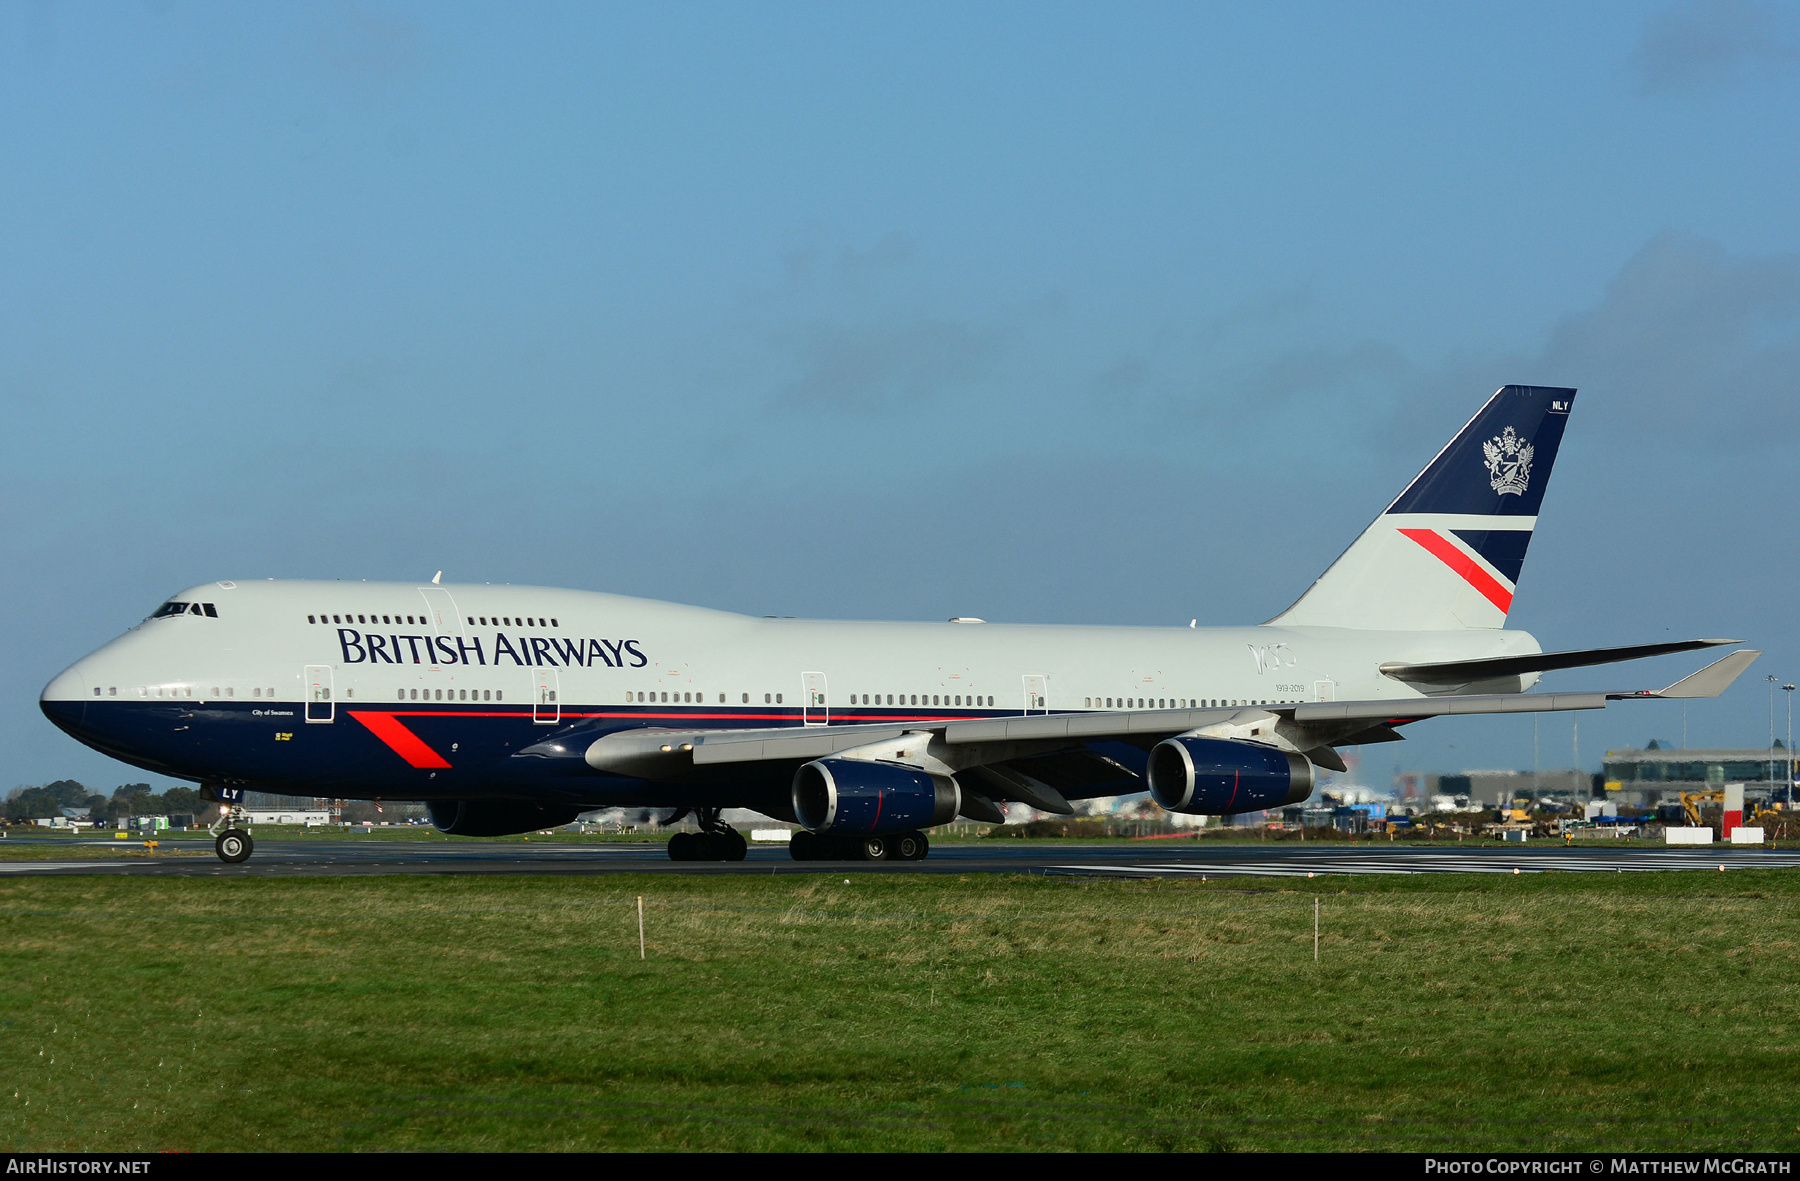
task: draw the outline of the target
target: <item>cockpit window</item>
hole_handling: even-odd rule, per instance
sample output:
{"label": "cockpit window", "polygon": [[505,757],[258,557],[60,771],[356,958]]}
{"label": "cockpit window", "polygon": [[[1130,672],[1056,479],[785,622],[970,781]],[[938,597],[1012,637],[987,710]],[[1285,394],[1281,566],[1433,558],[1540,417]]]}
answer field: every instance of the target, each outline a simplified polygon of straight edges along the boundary
{"label": "cockpit window", "polygon": [[215,605],[211,603],[191,603],[176,601],[169,601],[160,606],[149,618],[154,619],[187,614],[215,618],[219,616]]}

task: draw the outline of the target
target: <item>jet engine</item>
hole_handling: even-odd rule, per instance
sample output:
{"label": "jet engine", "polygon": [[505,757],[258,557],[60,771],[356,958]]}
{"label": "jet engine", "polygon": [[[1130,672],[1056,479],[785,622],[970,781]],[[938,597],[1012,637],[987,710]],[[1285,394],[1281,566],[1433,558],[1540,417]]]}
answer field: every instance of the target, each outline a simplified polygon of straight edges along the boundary
{"label": "jet engine", "polygon": [[506,800],[454,800],[429,802],[426,807],[433,825],[449,834],[463,836],[503,836],[556,827],[572,822],[583,809],[567,805],[552,805]]}
{"label": "jet engine", "polygon": [[1148,778],[1153,799],[1166,810],[1190,814],[1229,815],[1302,802],[1311,795],[1315,780],[1313,764],[1304,756],[1267,745],[1235,740],[1187,736],[1166,739],[1152,749],[1148,762]]}
{"label": "jet engine", "polygon": [[897,763],[828,757],[802,765],[795,774],[792,789],[793,810],[800,824],[813,833],[842,833],[862,835],[891,834],[943,824],[955,818],[961,807],[961,792],[954,779]]}

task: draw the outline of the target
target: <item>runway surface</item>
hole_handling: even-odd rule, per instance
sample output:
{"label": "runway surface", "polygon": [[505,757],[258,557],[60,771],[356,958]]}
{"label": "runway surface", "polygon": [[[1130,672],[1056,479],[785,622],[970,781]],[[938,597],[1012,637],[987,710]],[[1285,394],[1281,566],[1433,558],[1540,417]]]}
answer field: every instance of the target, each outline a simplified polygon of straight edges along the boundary
{"label": "runway surface", "polygon": [[1800,867],[1800,851],[1724,846],[1678,849],[1475,845],[1226,844],[1166,841],[1096,844],[1053,841],[940,842],[923,862],[794,862],[783,845],[753,845],[744,863],[679,863],[668,861],[663,843],[617,843],[383,840],[372,838],[274,838],[259,841],[250,861],[226,866],[212,855],[212,840],[164,839],[155,857],[126,858],[99,852],[105,841],[13,838],[6,843],[66,848],[69,856],[55,860],[0,860],[0,876],[91,874],[231,877],[473,873],[585,875],[630,872],[694,874],[845,873],[1016,873],[1145,877],[1307,876],[1336,874],[1618,872]]}

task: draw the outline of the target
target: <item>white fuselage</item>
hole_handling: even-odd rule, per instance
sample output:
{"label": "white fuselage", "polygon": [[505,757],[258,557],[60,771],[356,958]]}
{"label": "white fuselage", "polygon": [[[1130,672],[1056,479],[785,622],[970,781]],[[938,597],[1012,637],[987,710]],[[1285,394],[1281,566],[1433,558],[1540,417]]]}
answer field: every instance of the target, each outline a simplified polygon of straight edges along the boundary
{"label": "white fuselage", "polygon": [[[831,720],[881,705],[960,706],[1008,713],[1123,708],[1125,702],[1284,702],[1339,698],[1408,700],[1421,694],[1377,671],[1383,662],[1422,663],[1537,652],[1535,639],[1519,630],[1373,631],[1318,627],[1141,627],[836,621],[764,618],[595,592],[514,586],[270,581],[203,584],[173,600],[217,605],[218,617],[188,614],[148,620],[74,664],[44,690],[44,700],[148,702],[158,700],[303,702],[308,697],[308,667],[329,669],[334,702],[395,702],[403,692],[499,692],[506,703],[533,703],[547,672],[554,673],[557,712],[637,703],[653,692],[672,714],[780,704],[764,713],[796,716],[821,679]],[[445,620],[426,595],[438,595],[454,615]]]}
{"label": "white fuselage", "polygon": [[[628,728],[747,728],[968,718],[1023,713],[1204,707],[1330,699],[1416,701],[1420,691],[1380,674],[1381,663],[1461,660],[1538,651],[1531,635],[1495,629],[1407,632],[1315,627],[1164,628],[1014,625],[972,622],[886,623],[760,618],[608,594],[536,587],[272,581],[193,586],[156,615],[71,666],[43,691],[44,712],[78,739],[130,763],[194,781],[341,797],[432,798],[488,794],[639,803],[672,799],[668,788],[531,756],[549,735],[579,731],[584,740]],[[768,801],[791,771],[714,782],[714,800]]]}

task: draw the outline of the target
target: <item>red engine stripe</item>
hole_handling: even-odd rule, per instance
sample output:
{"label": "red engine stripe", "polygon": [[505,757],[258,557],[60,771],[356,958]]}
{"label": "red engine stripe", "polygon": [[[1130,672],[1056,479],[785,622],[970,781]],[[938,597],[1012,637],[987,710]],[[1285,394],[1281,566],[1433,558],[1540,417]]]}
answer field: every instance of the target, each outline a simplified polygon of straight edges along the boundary
{"label": "red engine stripe", "polygon": [[391,713],[367,711],[346,711],[398,754],[414,768],[447,769],[452,766]]}
{"label": "red engine stripe", "polygon": [[1509,612],[1513,595],[1497,580],[1483,569],[1471,558],[1434,530],[1414,528],[1403,528],[1398,531],[1413,540],[1442,561],[1504,613]]}

